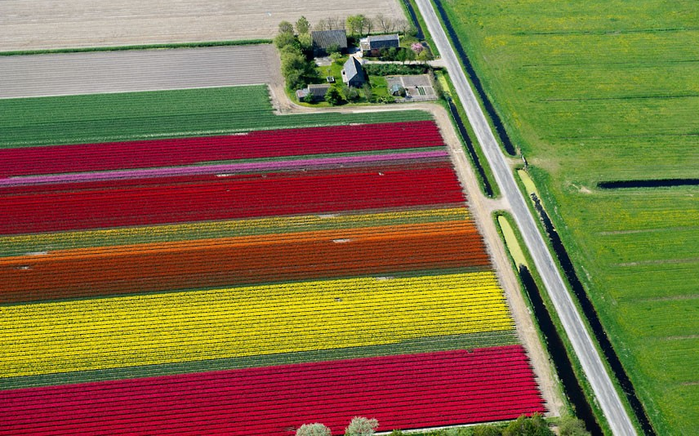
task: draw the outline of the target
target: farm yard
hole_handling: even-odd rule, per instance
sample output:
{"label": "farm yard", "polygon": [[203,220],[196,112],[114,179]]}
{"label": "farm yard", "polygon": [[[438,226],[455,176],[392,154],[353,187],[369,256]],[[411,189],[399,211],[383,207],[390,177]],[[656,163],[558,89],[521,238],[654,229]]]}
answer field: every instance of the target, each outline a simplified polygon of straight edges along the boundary
{"label": "farm yard", "polygon": [[271,0],[237,0],[233,2],[218,0],[197,0],[185,2],[119,0],[106,3],[97,3],[85,0],[75,0],[59,3],[45,0],[28,3],[20,0],[5,0],[0,3],[0,52],[65,48],[120,46],[151,44],[164,44],[188,42],[270,39],[276,34],[278,23],[283,20],[294,22],[303,14],[313,24],[322,19],[338,17],[343,18],[358,13],[373,16],[380,14],[392,19],[405,19],[404,13],[398,0],[361,0],[350,3],[333,0],[306,0],[302,3]]}
{"label": "farm yard", "polygon": [[696,186],[622,189],[598,189],[599,182],[637,180],[696,179],[699,166],[699,117],[699,72],[696,25],[699,12],[693,2],[593,2],[558,4],[555,8],[536,0],[502,4],[478,0],[441,1],[510,136],[529,163],[528,170],[542,194],[545,207],[551,215],[613,345],[633,383],[657,434],[694,434],[699,424],[699,382],[695,363],[699,358],[699,295],[698,192]]}
{"label": "farm yard", "polygon": [[0,342],[10,344],[0,358],[0,434],[114,434],[138,427],[167,435],[206,428],[207,434],[290,435],[303,423],[322,421],[338,435],[353,416],[376,417],[384,431],[503,420],[548,410],[527,353],[518,333],[483,238],[476,225],[441,132],[428,113],[415,111],[275,116],[264,86],[240,87],[1,100],[0,201],[0,261]]}

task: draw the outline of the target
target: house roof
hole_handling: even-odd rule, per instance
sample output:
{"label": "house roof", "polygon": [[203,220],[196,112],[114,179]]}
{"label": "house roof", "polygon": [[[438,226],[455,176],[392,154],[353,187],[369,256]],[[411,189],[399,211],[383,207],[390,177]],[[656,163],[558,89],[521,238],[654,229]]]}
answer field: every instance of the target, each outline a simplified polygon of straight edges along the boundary
{"label": "house roof", "polygon": [[335,44],[344,49],[348,48],[346,32],[345,30],[326,30],[324,31],[312,31],[311,35],[314,46],[321,48],[327,48]]}
{"label": "house roof", "polygon": [[390,35],[372,35],[367,37],[366,40],[368,44],[369,49],[376,49],[392,47],[399,47],[399,34],[392,34]]}
{"label": "house roof", "polygon": [[345,63],[343,69],[344,81],[347,82],[354,79],[364,81],[365,77],[363,69],[359,61],[355,57],[351,56]]}
{"label": "house roof", "polygon": [[386,41],[399,41],[399,35],[397,34],[390,34],[388,35],[371,35],[367,37],[368,41],[370,42],[375,41],[373,42]]}

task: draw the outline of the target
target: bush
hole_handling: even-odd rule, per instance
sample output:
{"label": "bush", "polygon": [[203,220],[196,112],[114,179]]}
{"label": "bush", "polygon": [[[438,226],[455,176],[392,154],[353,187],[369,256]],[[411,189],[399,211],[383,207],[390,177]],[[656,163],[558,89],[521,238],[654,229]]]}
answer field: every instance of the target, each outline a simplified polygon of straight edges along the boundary
{"label": "bush", "polygon": [[412,65],[390,64],[368,64],[364,66],[365,72],[369,75],[379,76],[396,75],[423,74],[429,72],[431,67],[424,65]]}
{"label": "bush", "polygon": [[339,44],[331,44],[326,48],[326,52],[330,55],[336,54],[341,54],[341,48]]}
{"label": "bush", "polygon": [[320,423],[314,423],[310,424],[305,424],[298,428],[296,432],[296,436],[331,436],[331,432],[329,428],[324,425]]}
{"label": "bush", "polygon": [[373,436],[375,432],[379,425],[377,419],[370,419],[362,417],[356,417],[352,419],[349,425],[345,430],[345,436]]}
{"label": "bush", "polygon": [[334,106],[342,104],[344,101],[342,96],[338,90],[334,87],[330,87],[326,93],[324,98],[326,102]]}
{"label": "bush", "polygon": [[587,430],[583,421],[573,417],[566,417],[561,420],[561,424],[559,426],[559,432],[560,436],[589,436],[590,434]]}
{"label": "bush", "polygon": [[503,436],[556,436],[549,428],[547,424],[541,415],[535,413],[529,418],[523,415],[508,425],[503,432]]}

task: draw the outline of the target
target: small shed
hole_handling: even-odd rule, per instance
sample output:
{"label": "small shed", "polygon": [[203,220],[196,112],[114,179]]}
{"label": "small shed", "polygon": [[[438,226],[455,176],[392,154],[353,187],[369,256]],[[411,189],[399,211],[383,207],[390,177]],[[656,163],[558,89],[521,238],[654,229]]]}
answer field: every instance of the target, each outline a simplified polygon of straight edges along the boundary
{"label": "small shed", "polygon": [[343,53],[347,51],[348,46],[346,32],[345,30],[326,30],[322,31],[312,31],[311,34],[314,56],[318,57],[327,55],[327,48],[334,46],[338,46]]}
{"label": "small shed", "polygon": [[360,47],[363,53],[364,54],[373,56],[377,56],[382,49],[395,48],[400,48],[399,34],[391,34],[389,35],[371,35],[360,40]]}
{"label": "small shed", "polygon": [[331,85],[327,84],[311,84],[306,88],[296,91],[296,96],[299,101],[303,100],[305,98],[309,95],[311,95],[314,102],[321,101],[325,98],[325,96]]}
{"label": "small shed", "polygon": [[366,76],[362,66],[360,62],[354,57],[350,56],[348,60],[345,63],[342,70],[342,76],[343,82],[349,86],[358,88],[362,86],[366,83]]}

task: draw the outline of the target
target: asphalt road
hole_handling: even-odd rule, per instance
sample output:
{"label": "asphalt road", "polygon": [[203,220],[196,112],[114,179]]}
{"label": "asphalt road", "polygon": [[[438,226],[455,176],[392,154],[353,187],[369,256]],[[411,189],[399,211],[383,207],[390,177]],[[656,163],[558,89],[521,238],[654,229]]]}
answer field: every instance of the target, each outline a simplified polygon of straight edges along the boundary
{"label": "asphalt road", "polygon": [[457,92],[502,192],[521,231],[525,242],[569,338],[585,373],[595,393],[599,404],[615,435],[635,435],[636,431],[617,393],[578,311],[575,306],[543,238],[539,231],[522,195],[517,186],[512,172],[496,140],[458,61],[458,59],[434,10],[430,0],[416,0],[429,30],[446,65]]}
{"label": "asphalt road", "polygon": [[157,50],[100,51],[0,57],[0,98],[10,98],[160,90],[261,84],[281,81],[279,56],[273,44],[264,45],[230,46]]}

